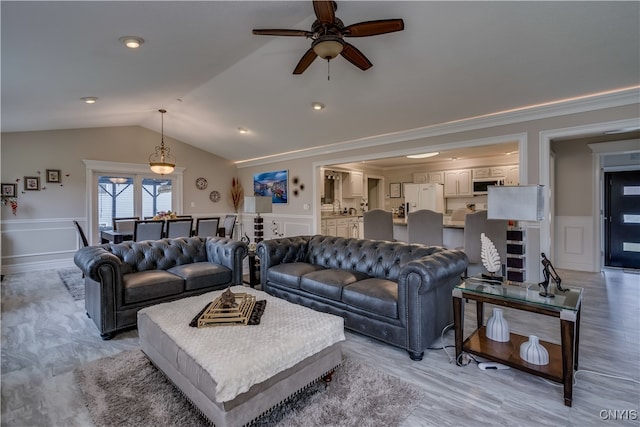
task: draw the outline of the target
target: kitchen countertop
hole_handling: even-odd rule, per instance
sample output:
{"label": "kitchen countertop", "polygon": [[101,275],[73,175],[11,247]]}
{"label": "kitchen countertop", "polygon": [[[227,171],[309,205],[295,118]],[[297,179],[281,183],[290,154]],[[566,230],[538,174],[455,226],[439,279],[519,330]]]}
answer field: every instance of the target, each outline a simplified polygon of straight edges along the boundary
{"label": "kitchen countertop", "polygon": [[362,218],[362,214],[359,215],[355,214],[345,214],[321,213],[321,220],[334,219],[353,219]]}
{"label": "kitchen countertop", "polygon": [[[464,230],[464,221],[455,221],[445,220],[443,223],[443,228],[458,229]],[[407,222],[405,218],[394,218],[393,220],[393,224],[395,225],[402,226],[406,226]]]}

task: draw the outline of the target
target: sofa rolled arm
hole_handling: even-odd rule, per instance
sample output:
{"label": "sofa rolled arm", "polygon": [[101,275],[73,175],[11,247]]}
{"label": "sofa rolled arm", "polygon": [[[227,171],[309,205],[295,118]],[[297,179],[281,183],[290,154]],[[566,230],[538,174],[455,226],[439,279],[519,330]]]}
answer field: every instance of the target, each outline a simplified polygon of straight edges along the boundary
{"label": "sofa rolled arm", "polygon": [[417,290],[418,295],[423,295],[433,290],[434,287],[444,285],[449,283],[453,280],[457,280],[462,276],[466,269],[468,264],[468,259],[465,253],[461,250],[443,250],[424,257],[407,263],[402,270],[399,277],[399,286],[407,286],[411,278],[413,283],[417,275],[420,284]]}
{"label": "sofa rolled arm", "polygon": [[103,267],[108,267],[112,269],[115,277],[121,276],[122,261],[115,255],[111,252],[107,250],[105,246],[87,246],[79,249],[74,256],[74,262],[82,271],[86,277],[88,277],[97,282],[102,282],[99,270]]}
{"label": "sofa rolled arm", "polygon": [[228,268],[232,271],[232,281],[233,285],[242,285],[243,281],[243,260],[246,256],[248,252],[248,247],[244,242],[222,237],[207,237],[206,244],[207,260],[211,263],[222,265]]}
{"label": "sofa rolled arm", "polygon": [[265,271],[269,268],[278,264],[296,262],[300,262],[305,260],[308,246],[311,236],[296,236],[294,237],[282,238],[262,241],[257,245],[256,252],[261,264],[261,269]]}

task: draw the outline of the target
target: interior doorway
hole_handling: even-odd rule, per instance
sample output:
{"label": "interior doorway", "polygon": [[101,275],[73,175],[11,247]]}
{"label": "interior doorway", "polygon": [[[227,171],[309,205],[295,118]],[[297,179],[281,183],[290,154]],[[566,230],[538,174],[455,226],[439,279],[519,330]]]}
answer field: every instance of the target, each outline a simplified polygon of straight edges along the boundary
{"label": "interior doorway", "polygon": [[605,266],[627,268],[640,269],[640,171],[624,171],[620,172],[605,172],[604,179],[604,252]]}
{"label": "interior doorway", "polygon": [[367,194],[368,210],[377,209],[384,209],[382,195],[383,183],[383,179],[381,177],[367,176]]}

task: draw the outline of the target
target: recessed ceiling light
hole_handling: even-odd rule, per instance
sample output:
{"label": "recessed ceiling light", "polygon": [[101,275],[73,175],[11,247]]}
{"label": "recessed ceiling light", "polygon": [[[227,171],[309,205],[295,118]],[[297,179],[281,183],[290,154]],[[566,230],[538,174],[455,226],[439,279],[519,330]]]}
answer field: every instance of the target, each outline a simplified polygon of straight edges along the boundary
{"label": "recessed ceiling light", "polygon": [[249,133],[249,130],[247,128],[241,127],[239,127],[237,128],[239,133],[241,134],[245,134]]}
{"label": "recessed ceiling light", "polygon": [[132,49],[136,49],[140,47],[144,42],[144,39],[134,36],[125,36],[120,38],[119,37],[119,41],[123,43],[126,47]]}
{"label": "recessed ceiling light", "polygon": [[429,152],[431,153],[427,153],[412,155],[407,155],[406,157],[408,158],[417,159],[433,157],[439,154],[439,152]]}
{"label": "recessed ceiling light", "polygon": [[98,98],[96,97],[82,97],[81,100],[85,102],[87,104],[92,104],[96,103]]}
{"label": "recessed ceiling light", "polygon": [[313,110],[319,111],[325,108],[325,105],[321,103],[317,102],[312,103]]}

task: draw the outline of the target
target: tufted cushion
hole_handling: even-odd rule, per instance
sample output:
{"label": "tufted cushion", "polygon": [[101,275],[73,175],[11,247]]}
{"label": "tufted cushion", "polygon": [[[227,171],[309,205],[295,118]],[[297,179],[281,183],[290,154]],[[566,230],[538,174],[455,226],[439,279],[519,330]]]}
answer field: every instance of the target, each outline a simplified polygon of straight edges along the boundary
{"label": "tufted cushion", "polygon": [[439,247],[407,244],[406,243],[371,240],[364,240],[352,238],[343,238],[331,236],[316,235],[310,239],[307,255],[308,263],[321,265],[327,268],[343,269],[361,272],[368,276],[382,278],[393,281],[397,281],[403,266],[416,259],[430,255],[443,249]]}
{"label": "tufted cushion", "polygon": [[182,278],[168,272],[160,270],[154,270],[129,274],[123,277],[124,285],[124,304],[133,304],[181,293],[184,289],[184,282]]}
{"label": "tufted cushion", "polygon": [[367,276],[363,273],[353,271],[336,269],[326,269],[305,274],[300,281],[300,289],[307,291],[311,293],[335,300],[340,301],[342,297],[342,288],[347,285],[359,280],[365,279]]}
{"label": "tufted cushion", "polygon": [[126,264],[121,267],[123,274],[151,270],[167,270],[177,265],[207,261],[206,249],[204,243],[204,239],[196,236],[191,238],[187,238],[165,239],[153,241],[133,242],[127,242],[105,245],[107,250],[109,250]]}
{"label": "tufted cushion", "polygon": [[177,275],[185,280],[185,290],[189,291],[224,284],[231,282],[232,274],[231,270],[223,266],[216,264],[212,264],[208,262],[201,262],[199,263],[186,264],[173,267],[167,270],[167,272]]}
{"label": "tufted cushion", "polygon": [[398,286],[396,282],[377,278],[372,278],[359,281],[344,287],[342,291],[342,300],[345,304],[394,319],[398,318],[397,300],[398,298]]}
{"label": "tufted cushion", "polygon": [[291,288],[298,289],[300,288],[300,280],[303,275],[316,271],[323,270],[323,267],[306,263],[296,262],[291,263],[281,264],[271,267],[268,271],[268,280],[272,281]]}

